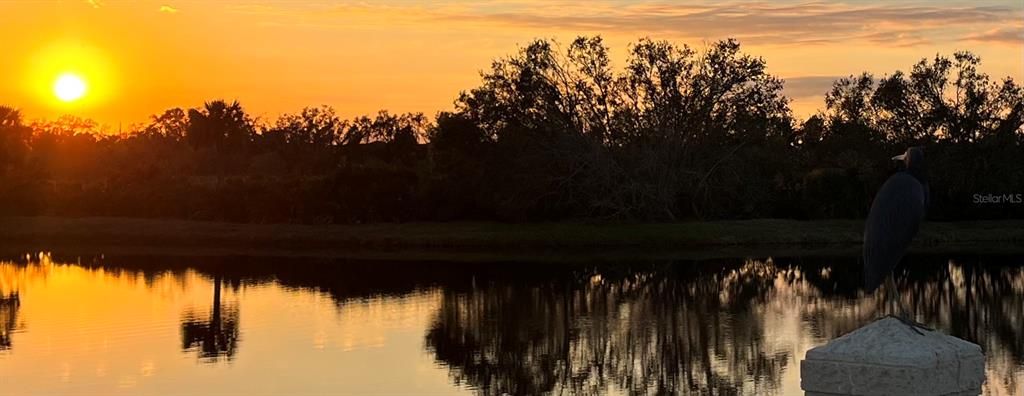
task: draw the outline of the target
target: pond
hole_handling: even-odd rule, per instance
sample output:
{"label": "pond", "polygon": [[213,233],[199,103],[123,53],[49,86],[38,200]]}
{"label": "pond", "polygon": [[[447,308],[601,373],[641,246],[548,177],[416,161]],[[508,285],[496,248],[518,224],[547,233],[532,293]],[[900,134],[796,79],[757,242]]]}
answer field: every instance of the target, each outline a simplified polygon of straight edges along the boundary
{"label": "pond", "polygon": [[[133,256],[64,257],[40,253],[0,260],[0,395],[66,394],[143,395],[198,394],[610,394],[801,394],[799,363],[807,350],[879,317],[880,296],[866,296],[858,287],[861,274],[857,257],[774,257],[701,260],[494,262],[371,261],[314,258]],[[919,321],[981,345],[987,355],[985,395],[1024,394],[1024,258],[1016,256],[945,254],[910,256],[900,270],[900,294]]]}

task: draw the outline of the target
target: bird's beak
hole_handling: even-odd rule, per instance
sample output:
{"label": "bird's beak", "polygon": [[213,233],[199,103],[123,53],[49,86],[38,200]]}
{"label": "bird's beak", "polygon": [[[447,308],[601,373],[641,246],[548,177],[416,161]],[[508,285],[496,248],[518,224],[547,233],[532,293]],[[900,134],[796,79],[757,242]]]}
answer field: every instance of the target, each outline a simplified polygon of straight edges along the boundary
{"label": "bird's beak", "polygon": [[902,161],[905,159],[906,155],[905,153],[903,154],[892,157],[892,160],[895,161]]}

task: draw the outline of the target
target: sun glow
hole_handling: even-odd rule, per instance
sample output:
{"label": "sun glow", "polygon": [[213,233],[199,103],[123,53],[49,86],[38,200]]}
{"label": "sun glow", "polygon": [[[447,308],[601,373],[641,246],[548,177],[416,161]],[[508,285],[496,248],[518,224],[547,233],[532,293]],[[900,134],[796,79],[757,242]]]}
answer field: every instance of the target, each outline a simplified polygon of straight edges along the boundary
{"label": "sun glow", "polygon": [[94,112],[105,107],[118,91],[115,78],[118,74],[118,68],[110,55],[93,45],[81,42],[56,41],[48,45],[40,47],[24,64],[25,69],[22,89],[36,97],[37,104],[55,114],[70,114],[87,117]]}
{"label": "sun glow", "polygon": [[71,102],[79,99],[85,95],[87,90],[87,86],[84,80],[76,74],[70,73],[66,73],[59,76],[55,82],[53,87],[55,96],[62,101],[67,102]]}

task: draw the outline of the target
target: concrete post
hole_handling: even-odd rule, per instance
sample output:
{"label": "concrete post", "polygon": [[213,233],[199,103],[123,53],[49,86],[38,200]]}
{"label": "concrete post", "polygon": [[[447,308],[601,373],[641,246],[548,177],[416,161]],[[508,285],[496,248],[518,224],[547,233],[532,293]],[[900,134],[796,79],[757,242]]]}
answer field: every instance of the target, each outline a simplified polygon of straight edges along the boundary
{"label": "concrete post", "polygon": [[979,395],[985,378],[985,358],[978,345],[939,332],[919,329],[924,335],[919,334],[895,317],[885,317],[833,340],[826,344],[809,350],[801,364],[801,386],[807,395]]}

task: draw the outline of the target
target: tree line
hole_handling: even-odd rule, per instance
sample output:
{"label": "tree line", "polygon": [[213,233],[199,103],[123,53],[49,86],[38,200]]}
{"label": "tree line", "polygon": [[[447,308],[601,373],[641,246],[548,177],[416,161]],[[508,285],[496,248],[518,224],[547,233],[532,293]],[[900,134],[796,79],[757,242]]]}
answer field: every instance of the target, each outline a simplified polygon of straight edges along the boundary
{"label": "tree line", "polygon": [[356,223],[360,222],[464,220],[549,221],[572,219],[639,221],[775,217],[806,219],[863,217],[875,190],[897,166],[889,159],[914,144],[925,148],[931,184],[931,219],[1024,218],[1024,203],[978,204],[975,194],[1024,194],[1024,89],[1010,78],[995,80],[978,70],[982,60],[967,51],[923,60],[902,71],[879,77],[866,73],[837,80],[826,94],[824,108],[804,121],[796,120],[783,93],[784,80],[767,73],[764,59],[743,53],[737,40],[721,40],[700,51],[673,42],[642,39],[631,45],[623,68],[612,68],[607,47],[599,37],[580,37],[565,46],[551,40],[538,40],[495,62],[481,74],[481,85],[460,94],[453,109],[435,115],[381,113],[344,120],[331,107],[312,107],[268,121],[255,119],[237,102],[217,100],[192,109],[170,109],[125,134],[102,134],[95,122],[71,117],[28,123],[14,107],[0,107],[0,215],[90,215],[181,218],[257,222]]}

